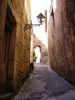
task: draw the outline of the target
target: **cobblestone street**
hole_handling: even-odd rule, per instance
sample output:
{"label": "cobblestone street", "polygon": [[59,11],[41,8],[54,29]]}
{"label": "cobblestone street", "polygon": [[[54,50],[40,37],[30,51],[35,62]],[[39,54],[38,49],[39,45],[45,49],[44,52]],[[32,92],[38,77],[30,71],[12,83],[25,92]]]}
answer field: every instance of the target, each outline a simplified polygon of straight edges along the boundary
{"label": "cobblestone street", "polygon": [[40,64],[35,64],[35,67],[33,72],[30,76],[25,82],[23,86],[20,90],[19,93],[11,100],[75,100],[75,91],[73,87],[74,86],[72,86],[66,81],[60,77],[53,71],[50,69],[48,65]]}

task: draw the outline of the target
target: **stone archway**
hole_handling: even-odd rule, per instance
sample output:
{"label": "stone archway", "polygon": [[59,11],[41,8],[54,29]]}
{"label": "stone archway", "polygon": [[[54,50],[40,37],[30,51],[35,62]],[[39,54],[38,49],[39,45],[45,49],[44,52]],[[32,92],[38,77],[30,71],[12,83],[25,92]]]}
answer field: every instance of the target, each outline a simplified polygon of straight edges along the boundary
{"label": "stone archway", "polygon": [[48,64],[48,50],[44,44],[39,40],[39,37],[38,39],[34,33],[33,35],[33,47],[36,48],[34,47],[39,47],[40,48],[41,56],[40,62],[46,64]]}
{"label": "stone archway", "polygon": [[35,53],[37,58],[36,59],[36,63],[40,63],[41,61],[41,47],[39,45],[34,47],[34,51]]}

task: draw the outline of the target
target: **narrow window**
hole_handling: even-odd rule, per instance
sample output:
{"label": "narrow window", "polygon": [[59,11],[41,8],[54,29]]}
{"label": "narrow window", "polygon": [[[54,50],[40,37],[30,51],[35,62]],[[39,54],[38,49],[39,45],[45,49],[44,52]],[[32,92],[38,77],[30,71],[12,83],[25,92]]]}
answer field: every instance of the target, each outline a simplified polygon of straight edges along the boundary
{"label": "narrow window", "polygon": [[53,23],[55,26],[54,14],[53,8],[52,8],[50,16],[51,15],[53,19]]}

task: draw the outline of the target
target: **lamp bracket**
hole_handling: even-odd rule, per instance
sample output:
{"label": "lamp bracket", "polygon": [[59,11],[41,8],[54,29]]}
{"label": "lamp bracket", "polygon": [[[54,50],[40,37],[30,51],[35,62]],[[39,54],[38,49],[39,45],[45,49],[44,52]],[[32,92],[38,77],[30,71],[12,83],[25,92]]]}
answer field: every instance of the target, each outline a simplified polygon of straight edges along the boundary
{"label": "lamp bracket", "polygon": [[27,29],[31,29],[31,28],[36,26],[40,26],[40,24],[25,24],[25,27],[23,28]]}
{"label": "lamp bracket", "polygon": [[24,28],[25,30],[30,29],[33,27],[42,25],[43,22],[45,22],[41,19],[47,18],[41,13],[37,16],[38,22],[41,24],[35,24],[29,23],[31,24],[25,24]]}

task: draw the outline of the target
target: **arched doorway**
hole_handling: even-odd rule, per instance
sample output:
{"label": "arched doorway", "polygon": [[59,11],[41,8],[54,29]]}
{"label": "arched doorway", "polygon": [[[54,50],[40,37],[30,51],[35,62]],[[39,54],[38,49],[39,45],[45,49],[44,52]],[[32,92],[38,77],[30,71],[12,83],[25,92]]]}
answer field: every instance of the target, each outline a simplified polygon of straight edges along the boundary
{"label": "arched doorway", "polygon": [[37,63],[40,63],[41,61],[41,47],[40,46],[36,46],[34,49],[35,55],[35,60],[36,58],[35,62]]}

